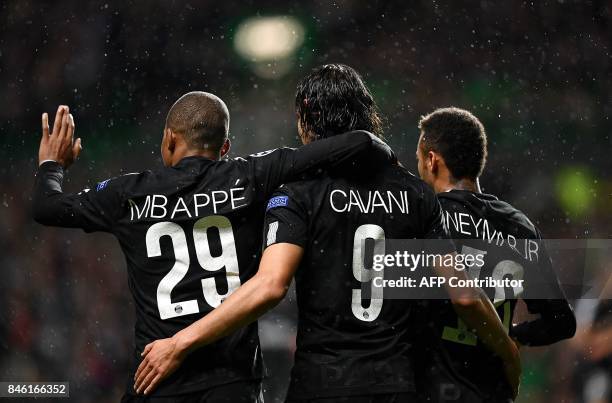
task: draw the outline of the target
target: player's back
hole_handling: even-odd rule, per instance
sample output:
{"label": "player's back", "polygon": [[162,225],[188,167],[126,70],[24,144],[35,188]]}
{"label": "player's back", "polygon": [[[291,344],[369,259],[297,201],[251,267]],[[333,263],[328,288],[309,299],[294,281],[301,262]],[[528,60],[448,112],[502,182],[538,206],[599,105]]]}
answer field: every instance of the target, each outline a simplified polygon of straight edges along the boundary
{"label": "player's back", "polygon": [[[502,280],[506,278],[524,280],[525,287],[536,280],[545,271],[552,275],[549,258],[540,239],[538,231],[524,214],[509,204],[491,195],[458,190],[437,194],[444,212],[446,225],[459,251],[465,254],[483,254],[484,265],[474,264],[467,269],[470,278]],[[454,396],[460,401],[480,401],[503,402],[511,399],[512,393],[507,383],[500,359],[487,349],[457,316],[449,301],[430,301],[430,312],[435,312],[437,318],[433,328],[434,335],[426,334],[424,342],[428,348],[427,353],[433,360],[430,368],[435,374],[427,372],[422,375],[424,383],[431,381],[429,387],[432,401],[445,401],[438,393]],[[517,299],[523,297],[524,287],[500,287],[482,287],[494,304],[505,328],[510,328]],[[458,389],[453,390],[455,381]],[[555,276],[550,282],[557,281]]]}
{"label": "player's back", "polygon": [[441,227],[440,210],[434,194],[424,183],[399,166],[389,165],[368,173],[360,172],[354,175],[327,173],[312,179],[285,185],[277,192],[268,205],[267,226],[267,243],[292,242],[305,247],[304,256],[295,277],[299,317],[296,354],[288,398],[335,397],[349,395],[404,392],[413,390],[413,372],[411,335],[413,304],[408,300],[385,300],[382,287],[373,286],[373,278],[384,276],[384,272],[371,270],[372,255],[384,253],[384,240],[394,238],[425,238],[436,221]]}
{"label": "player's back", "polygon": [[[121,177],[112,181],[121,182],[122,196],[125,200],[125,209],[119,212],[113,231],[118,238],[128,263],[129,286],[136,303],[136,359],[147,343],[157,339],[170,337],[216,307],[256,271],[260,251],[265,195],[254,181],[251,164],[242,159],[217,161],[196,157],[182,159],[176,166]],[[261,378],[262,368],[256,323],[230,336],[190,354],[177,372],[161,385],[158,391],[160,395],[181,393],[231,381]]]}

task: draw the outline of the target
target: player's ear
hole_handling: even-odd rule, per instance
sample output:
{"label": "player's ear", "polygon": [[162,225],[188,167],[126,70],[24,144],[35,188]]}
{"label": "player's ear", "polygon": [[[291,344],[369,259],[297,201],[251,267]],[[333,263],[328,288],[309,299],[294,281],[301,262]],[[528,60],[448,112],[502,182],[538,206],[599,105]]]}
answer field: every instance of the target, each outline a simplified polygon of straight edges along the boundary
{"label": "player's ear", "polygon": [[170,140],[172,131],[168,127],[164,128],[160,149],[163,162],[165,166],[172,166],[172,158],[173,150],[170,149]]}
{"label": "player's ear", "polygon": [[163,151],[168,149],[168,143],[170,139],[170,134],[171,130],[166,127],[164,129],[164,133],[162,136],[162,144],[161,146]]}
{"label": "player's ear", "polygon": [[170,129],[168,129],[169,134],[168,143],[168,148],[170,152],[174,152],[174,151],[176,147],[178,134],[173,131]]}
{"label": "player's ear", "polygon": [[436,153],[432,151],[428,151],[426,155],[425,163],[429,172],[435,173],[437,173],[438,167],[438,159]]}
{"label": "player's ear", "polygon": [[231,146],[231,141],[228,139],[230,138],[226,138],[220,150],[220,157],[222,158],[226,155],[227,155],[230,150]]}

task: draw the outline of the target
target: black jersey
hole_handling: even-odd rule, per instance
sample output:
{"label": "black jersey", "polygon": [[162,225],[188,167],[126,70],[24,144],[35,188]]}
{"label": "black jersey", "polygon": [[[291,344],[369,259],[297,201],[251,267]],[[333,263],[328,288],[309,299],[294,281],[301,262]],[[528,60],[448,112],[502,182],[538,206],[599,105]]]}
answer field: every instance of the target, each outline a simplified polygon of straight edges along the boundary
{"label": "black jersey", "polygon": [[[467,270],[471,278],[523,279],[523,287],[489,288],[484,289],[496,308],[502,323],[522,345],[547,345],[573,335],[575,327],[574,315],[560,287],[544,244],[537,229],[523,213],[491,195],[458,190],[437,194],[444,211],[445,222],[460,252],[468,254],[484,253],[484,266],[474,265]],[[507,384],[500,359],[487,349],[456,315],[449,301],[431,301],[431,307],[436,315],[433,327],[435,334],[425,340],[434,356],[438,354],[434,365],[446,365],[454,377],[486,401],[503,402],[511,398],[511,391]],[[517,298],[523,298],[530,313],[543,315],[541,319],[523,323],[511,328]],[[440,391],[440,385],[435,383],[436,377],[430,376],[432,392],[436,396]],[[542,298],[537,298],[540,291]],[[543,298],[545,292],[547,299]]]}
{"label": "black jersey", "polygon": [[[186,157],[173,167],[126,175],[98,183],[94,189],[87,189],[77,194],[63,194],[61,188],[63,170],[58,163],[44,162],[39,169],[34,196],[35,219],[44,224],[66,227],[79,227],[87,231],[103,231],[113,233],[117,238],[127,261],[129,287],[134,299],[136,311],[134,371],[140,362],[140,353],[145,345],[157,339],[170,337],[211,311],[257,270],[261,249],[261,237],[266,200],[280,184],[313,167],[353,160],[356,154],[382,147],[368,132],[352,132],[296,149],[282,148],[241,158],[216,161],[200,157]],[[251,325],[190,354],[177,371],[159,385],[155,395],[171,395],[195,391],[234,381],[260,379],[263,371],[256,324]],[[127,393],[133,393],[131,377]]]}
{"label": "black jersey", "polygon": [[[442,221],[441,208],[433,192],[428,186],[399,166],[386,165],[368,174],[340,175],[329,172],[318,177],[283,185],[268,202],[264,237],[267,246],[277,243],[290,243],[304,247],[304,255],[295,276],[298,310],[297,348],[287,399],[331,397],[412,391],[414,386],[411,336],[413,307],[412,300],[384,300],[383,289],[373,286],[373,277],[385,275],[370,269],[373,253],[383,253],[384,243],[375,241],[394,238],[447,238],[448,234]],[[448,242],[446,251],[454,250],[452,243]]]}

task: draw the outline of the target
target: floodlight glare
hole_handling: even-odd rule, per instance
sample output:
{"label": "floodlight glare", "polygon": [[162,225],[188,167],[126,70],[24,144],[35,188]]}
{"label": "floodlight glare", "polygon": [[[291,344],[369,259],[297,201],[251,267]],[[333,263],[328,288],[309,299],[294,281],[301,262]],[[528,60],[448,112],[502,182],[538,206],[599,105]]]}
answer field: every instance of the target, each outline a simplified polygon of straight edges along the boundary
{"label": "floodlight glare", "polygon": [[263,62],[282,59],[289,57],[301,46],[304,40],[304,28],[298,20],[292,17],[284,16],[276,16],[272,17],[253,17],[246,20],[238,26],[234,40],[234,45],[237,52],[246,59],[253,62]]}

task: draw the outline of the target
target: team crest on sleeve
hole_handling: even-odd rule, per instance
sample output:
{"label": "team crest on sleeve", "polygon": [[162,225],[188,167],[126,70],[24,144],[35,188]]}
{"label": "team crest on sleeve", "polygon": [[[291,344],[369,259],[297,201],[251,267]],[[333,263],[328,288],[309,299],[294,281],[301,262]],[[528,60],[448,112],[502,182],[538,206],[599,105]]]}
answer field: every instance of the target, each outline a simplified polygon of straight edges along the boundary
{"label": "team crest on sleeve", "polygon": [[108,179],[98,183],[96,187],[96,191],[99,191],[105,188],[108,184],[110,180],[111,179]]}
{"label": "team crest on sleeve", "polygon": [[288,196],[277,196],[270,199],[267,205],[266,211],[271,209],[273,208],[287,206],[288,204]]}

